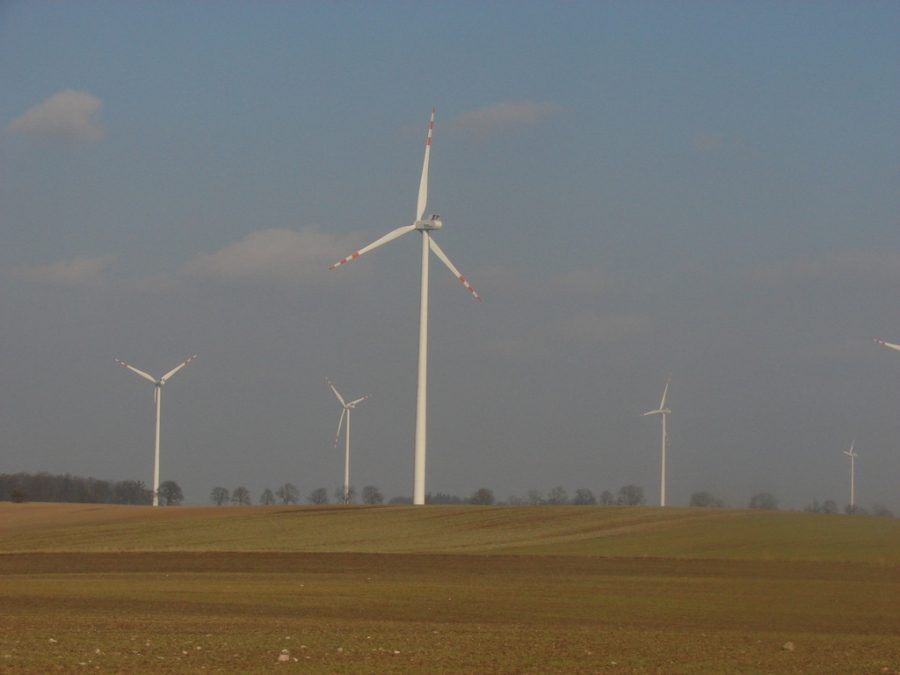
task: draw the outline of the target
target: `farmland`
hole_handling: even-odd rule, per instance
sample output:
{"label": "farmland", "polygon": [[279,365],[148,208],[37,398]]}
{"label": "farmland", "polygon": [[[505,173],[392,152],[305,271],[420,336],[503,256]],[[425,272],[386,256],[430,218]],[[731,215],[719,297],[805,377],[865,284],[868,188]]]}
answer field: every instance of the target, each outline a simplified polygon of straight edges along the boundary
{"label": "farmland", "polygon": [[82,672],[137,673],[241,672],[372,673],[900,673],[900,522],[890,519],[731,510],[588,507],[334,507],[170,508],[43,504],[0,504],[0,673]]}

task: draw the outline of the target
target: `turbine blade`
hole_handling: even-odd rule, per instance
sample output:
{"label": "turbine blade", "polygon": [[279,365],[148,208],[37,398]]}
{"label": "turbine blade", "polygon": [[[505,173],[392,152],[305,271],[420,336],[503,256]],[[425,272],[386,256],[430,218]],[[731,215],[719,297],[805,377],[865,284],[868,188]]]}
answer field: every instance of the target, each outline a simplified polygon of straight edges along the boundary
{"label": "turbine blade", "polygon": [[639,417],[642,417],[661,413],[661,410],[653,410],[639,415]]}
{"label": "turbine blade", "polygon": [[168,373],[161,378],[160,377],[160,382],[163,383],[188,363],[196,358],[197,353],[186,360]]}
{"label": "turbine blade", "polygon": [[367,246],[354,253],[331,266],[329,269],[333,269],[350,261],[369,251],[374,249],[399,237],[406,233],[416,229],[414,225],[400,227],[396,229]]}
{"label": "turbine blade", "polygon": [[874,341],[877,343],[890,348],[900,351],[900,345],[889,343],[886,342],[881,340],[875,339]]}
{"label": "turbine blade", "polygon": [[333,449],[336,449],[342,427],[343,421],[347,411],[345,407],[342,411],[339,423],[334,442]]}
{"label": "turbine blade", "polygon": [[667,391],[669,384],[669,379],[667,379],[667,380],[662,397],[661,402],[659,409],[661,412],[665,407],[665,402]]}
{"label": "turbine blade", "polygon": [[456,277],[478,300],[482,300],[481,298],[474,289],[454,266],[449,259],[435,242],[433,237],[429,237],[429,245],[431,249],[437,256],[451,271]]}
{"label": "turbine blade", "polygon": [[157,380],[148,374],[135,368],[132,366],[118,359],[113,359],[118,363],[123,366],[138,374],[147,379],[157,385]]}
{"label": "turbine blade", "polygon": [[431,116],[428,129],[422,174],[419,189],[416,220],[420,221],[424,213],[427,202],[427,189],[429,160],[430,154],[435,108],[433,107],[431,112]]}
{"label": "turbine blade", "polygon": [[353,408],[359,403],[369,398],[372,395],[367,395],[363,397],[353,401],[347,404],[346,405],[347,408]]}
{"label": "turbine blade", "polygon": [[341,404],[341,405],[346,407],[345,401],[339,393],[334,386],[326,376],[326,380],[333,391],[337,397]]}

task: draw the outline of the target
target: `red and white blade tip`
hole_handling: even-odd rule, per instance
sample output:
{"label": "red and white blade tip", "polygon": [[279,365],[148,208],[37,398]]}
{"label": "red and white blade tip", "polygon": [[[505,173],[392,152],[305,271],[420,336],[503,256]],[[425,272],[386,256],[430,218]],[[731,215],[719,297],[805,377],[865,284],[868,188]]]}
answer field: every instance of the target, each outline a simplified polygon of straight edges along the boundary
{"label": "red and white blade tip", "polygon": [[482,299],[459,271],[452,263],[443,251],[437,244],[434,239],[429,237],[429,247],[447,267],[458,280],[481,302]]}
{"label": "red and white blade tip", "polygon": [[360,252],[354,252],[354,253],[329,267],[329,270],[335,269],[335,268],[348,262],[360,256]]}
{"label": "red and white blade tip", "polygon": [[461,283],[480,301],[483,301],[481,297],[477,293],[474,288],[470,285],[461,274],[458,278]]}

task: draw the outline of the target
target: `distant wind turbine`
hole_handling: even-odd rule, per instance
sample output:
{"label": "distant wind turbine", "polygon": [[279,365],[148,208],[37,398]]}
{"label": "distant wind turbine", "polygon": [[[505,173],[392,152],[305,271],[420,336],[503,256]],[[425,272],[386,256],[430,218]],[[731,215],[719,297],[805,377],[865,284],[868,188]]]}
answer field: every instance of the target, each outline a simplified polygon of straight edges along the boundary
{"label": "distant wind turbine", "polygon": [[851,459],[851,478],[850,501],[851,510],[855,508],[855,459],[857,455],[854,450],[855,440],[854,440],[849,451],[844,451],[844,454],[848,455]]}
{"label": "distant wind turbine", "polygon": [[672,412],[665,407],[665,401],[670,379],[667,379],[659,408],[642,414],[640,417],[659,414],[661,417],[662,431],[662,445],[661,490],[660,505],[665,507],[666,475],[666,447],[667,443],[666,420],[666,415]]}
{"label": "distant wind turbine", "polygon": [[157,380],[150,375],[116,358],[116,362],[145,378],[155,385],[154,394],[154,401],[156,405],[155,422],[155,450],[154,471],[153,494],[153,506],[158,506],[159,475],[160,459],[160,422],[161,400],[161,389],[168,379],[188,363],[198,356],[195,354]]}
{"label": "distant wind turbine", "polygon": [[350,445],[350,411],[356,407],[356,405],[370,397],[369,395],[347,403],[327,377],[326,380],[343,407],[334,443],[334,447],[336,448],[344,420],[346,415],[346,429],[345,434],[346,438],[345,459],[344,486],[344,503],[349,502],[349,490],[350,486],[349,479]]}
{"label": "distant wind turbine", "polygon": [[417,505],[425,504],[425,479],[427,408],[427,372],[429,248],[447,266],[454,275],[477,299],[482,300],[475,291],[431,237],[429,232],[443,227],[439,215],[433,214],[423,221],[427,199],[428,170],[435,109],[433,107],[427,135],[423,168],[419,188],[416,219],[413,224],[397,228],[369,245],[331,266],[330,270],[351,261],[363,254],[414,230],[418,230],[422,234],[419,345],[417,390],[415,446],[414,488],[413,503]]}

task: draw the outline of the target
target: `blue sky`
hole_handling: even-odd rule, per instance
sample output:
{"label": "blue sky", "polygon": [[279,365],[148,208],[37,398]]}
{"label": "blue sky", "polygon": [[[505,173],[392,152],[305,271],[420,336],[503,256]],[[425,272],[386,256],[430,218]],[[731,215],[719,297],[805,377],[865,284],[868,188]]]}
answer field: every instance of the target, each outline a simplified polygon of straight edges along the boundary
{"label": "blue sky", "polygon": [[659,485],[659,424],[637,415],[655,406],[670,374],[668,502],[686,504],[692,491],[707,490],[740,507],[756,492],[772,491],[787,508],[849,496],[849,468],[842,451],[857,439],[857,497],[861,505],[883,504],[900,514],[895,478],[900,470],[896,400],[900,387],[900,354],[873,344],[872,337],[900,343],[898,215],[900,204],[900,8],[894,3],[263,3],[11,2],[0,5],[0,372],[8,384],[0,395],[1,472],[46,471],[151,481],[153,388],[114,363],[114,356],[159,376],[195,352],[201,355],[168,383],[163,400],[162,474],[181,483],[191,503],[206,503],[211,487],[246,485],[254,496],[289,479],[306,492],[341,483],[344,458],[330,449],[340,410],[325,382],[326,374],[348,398],[373,394],[354,414],[352,484],[376,484],[388,495],[411,495],[419,249],[410,235],[331,272],[329,265],[413,218],[429,110],[437,106],[427,209],[444,217],[436,240],[485,300],[477,304],[437,261],[432,265],[428,490],[466,495],[485,485],[504,498],[534,489],[611,489],[635,482],[655,504]]}

